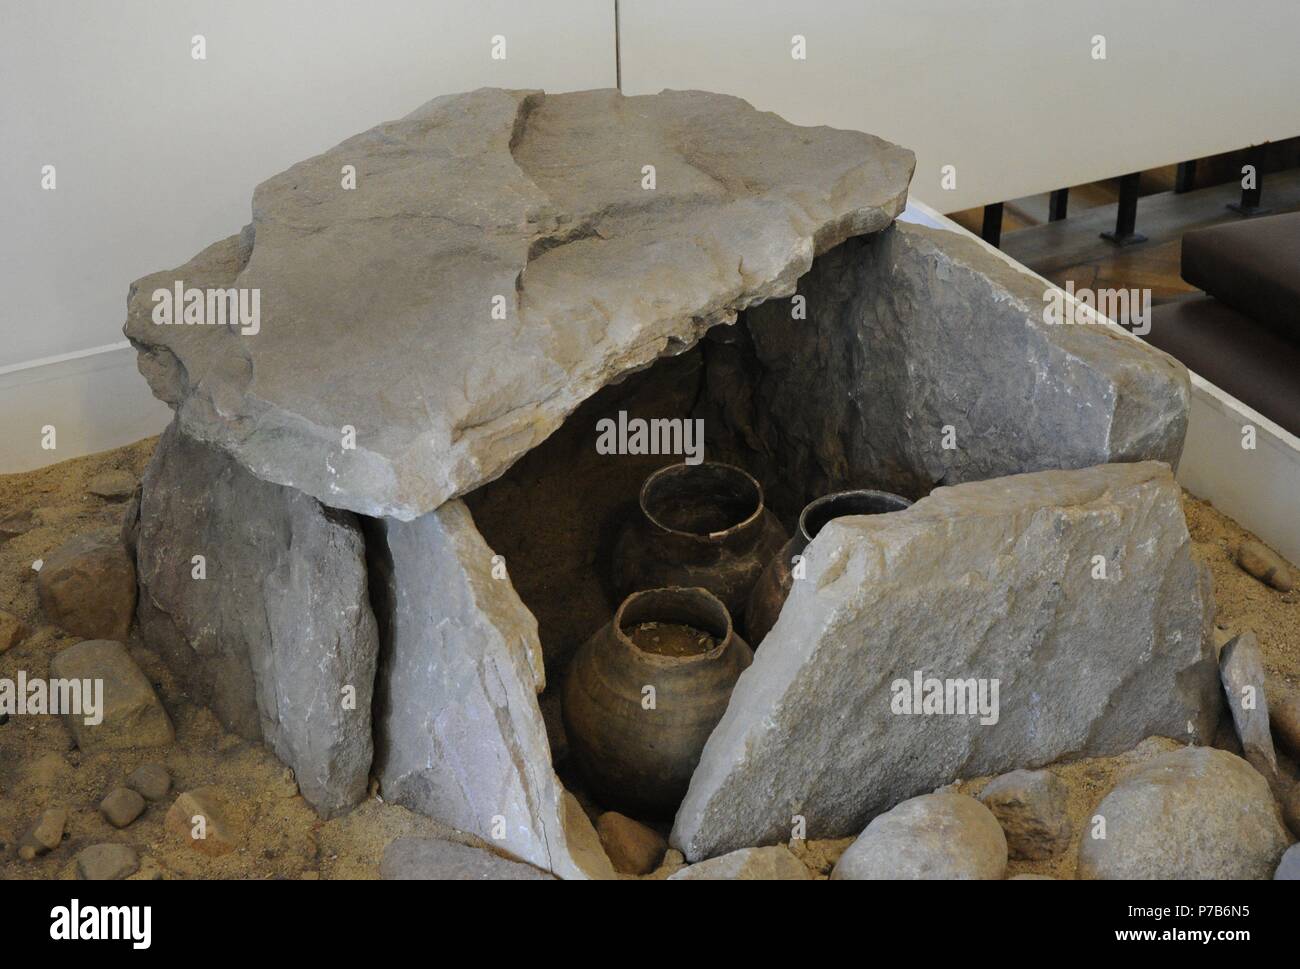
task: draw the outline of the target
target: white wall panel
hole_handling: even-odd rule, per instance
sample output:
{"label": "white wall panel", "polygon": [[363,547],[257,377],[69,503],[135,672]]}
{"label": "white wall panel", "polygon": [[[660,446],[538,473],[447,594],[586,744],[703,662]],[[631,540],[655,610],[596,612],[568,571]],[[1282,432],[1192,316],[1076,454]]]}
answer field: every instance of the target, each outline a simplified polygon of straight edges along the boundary
{"label": "white wall panel", "polygon": [[[812,0],[621,0],[622,77],[624,93],[650,93],[665,88],[701,88],[736,94],[801,124],[823,124],[869,131],[913,149],[919,157],[913,195],[943,212],[1029,195],[1300,134],[1300,1],[1288,0]],[[940,168],[948,163],[957,166],[956,190],[940,188]],[[807,60],[791,58],[791,36],[806,37]],[[1092,59],[1092,37],[1106,37],[1106,61]]]}
{"label": "white wall panel", "polygon": [[[207,244],[239,230],[249,219],[251,190],[258,182],[381,121],[401,116],[434,96],[489,85],[569,90],[614,85],[613,0],[191,0],[3,0],[0,4],[0,300],[0,367],[120,341],[128,283],[144,274],[182,263]],[[41,191],[40,172],[45,163],[57,166],[57,190]],[[493,61],[489,44],[496,33],[506,37],[506,59]],[[191,59],[191,37],[205,35],[207,60]]]}

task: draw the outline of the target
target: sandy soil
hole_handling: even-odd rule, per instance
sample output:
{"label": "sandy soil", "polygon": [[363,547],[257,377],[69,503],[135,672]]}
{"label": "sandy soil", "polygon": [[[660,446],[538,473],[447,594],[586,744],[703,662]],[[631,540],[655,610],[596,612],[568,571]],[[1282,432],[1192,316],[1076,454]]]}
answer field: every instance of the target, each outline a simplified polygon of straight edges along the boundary
{"label": "sandy soil", "polygon": [[[292,773],[265,748],[225,731],[213,715],[184,694],[166,666],[132,634],[129,649],[153,684],[175,724],[178,742],[165,749],[82,754],[59,717],[15,716],[0,728],[0,879],[74,878],[76,853],[92,843],[117,842],[133,845],[142,864],[134,878],[376,878],[383,849],[393,838],[412,835],[449,837],[473,844],[475,839],[372,797],[346,817],[322,822],[297,792]],[[0,476],[0,519],[14,512],[33,512],[32,530],[0,544],[0,608],[23,619],[35,631],[26,641],[0,655],[0,677],[14,678],[20,668],[32,676],[47,677],[50,656],[77,641],[44,622],[37,604],[34,561],[44,557],[73,535],[121,522],[127,503],[107,501],[86,492],[88,481],[105,470],[120,469],[140,476],[157,440],[151,439],[117,450],[61,463],[28,473]],[[213,784],[225,793],[242,846],[236,851],[213,860],[164,830],[163,820],[176,792]],[[163,763],[173,776],[173,794],[148,806],[145,814],[124,830],[114,829],[97,811],[98,803],[135,768],[146,763]],[[58,849],[30,863],[17,858],[16,843],[41,811],[63,805],[70,811],[64,842]]]}
{"label": "sandy soil", "polygon": [[[129,648],[158,691],[177,728],[177,743],[159,751],[85,754],[76,749],[60,718],[16,716],[0,727],[0,879],[74,877],[76,852],[89,845],[109,841],[132,844],[142,859],[136,878],[374,878],[384,846],[396,836],[418,835],[450,837],[472,844],[475,840],[373,797],[344,818],[322,822],[298,794],[290,772],[262,747],[226,732],[209,711],[193,703],[160,660],[138,642],[133,632]],[[126,504],[94,497],[85,490],[91,478],[109,469],[142,474],[155,442],[151,440],[23,474],[0,476],[0,519],[14,512],[31,512],[32,529],[0,544],[0,608],[22,618],[35,631],[25,642],[0,655],[0,677],[14,677],[21,668],[31,676],[47,676],[50,656],[77,641],[44,622],[37,604],[32,562],[46,556],[72,535],[120,523]],[[1232,556],[1245,531],[1207,504],[1187,496],[1185,508],[1196,549],[1213,571],[1222,636],[1253,628],[1260,641],[1269,673],[1300,686],[1300,595],[1279,593],[1238,569]],[[171,796],[149,806],[144,815],[125,830],[114,829],[98,814],[97,803],[138,765],[160,761],[171,771],[177,792],[211,784],[222,788],[233,809],[242,847],[216,860],[199,854],[162,827]],[[1152,741],[1121,757],[1081,761],[1050,768],[1068,782],[1077,841],[1087,819],[1122,771],[1172,742]],[[44,808],[58,804],[71,810],[65,840],[58,849],[30,864],[17,859],[16,842]],[[798,845],[798,853],[823,877],[848,840]],[[1048,863],[1013,862],[1009,874],[1031,871],[1067,878],[1073,875],[1074,851]],[[518,508],[506,487],[482,502],[478,510],[487,511],[494,498]],[[548,593],[539,578],[524,598],[545,601]],[[985,781],[974,778],[961,788],[976,793]],[[599,590],[592,588],[591,599],[603,606]],[[574,640],[586,629],[564,629]]]}

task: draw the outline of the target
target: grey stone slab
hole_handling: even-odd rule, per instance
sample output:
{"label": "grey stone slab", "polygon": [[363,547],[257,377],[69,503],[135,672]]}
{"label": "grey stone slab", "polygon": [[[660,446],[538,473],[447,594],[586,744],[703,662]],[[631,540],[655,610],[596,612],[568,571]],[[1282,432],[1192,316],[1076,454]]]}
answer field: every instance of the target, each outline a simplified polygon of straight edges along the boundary
{"label": "grey stone slab", "polygon": [[[259,480],[219,450],[187,437],[174,423],[162,437],[144,479],[136,553],[140,585],[139,622],[144,641],[160,651],[191,690],[229,728],[250,739],[263,739],[294,772],[302,795],[325,817],[340,813],[364,798],[372,759],[371,701],[379,640],[368,596],[363,537],[356,516],[327,509],[305,494]],[[197,578],[195,556],[202,556],[202,578]]]}
{"label": "grey stone slab", "polygon": [[[1208,570],[1194,559],[1176,484],[1167,466],[1150,462],[1070,471],[1042,472],[941,488],[902,513],[833,520],[806,549],[807,576],[795,584],[778,622],[737,684],[726,713],[709,739],[669,840],[692,861],[750,845],[785,841],[796,816],[805,817],[807,838],[835,838],[858,833],[872,817],[907,798],[959,779],[1041,766],[1064,757],[1118,754],[1152,734],[1207,741],[1217,724],[1220,696],[1211,634],[1212,606]],[[945,689],[943,712],[909,713],[912,681],[927,679],[983,685],[987,702],[997,681],[996,719],[956,706],[969,692]],[[1105,578],[1095,578],[1099,554],[1106,562]]]}
{"label": "grey stone slab", "polygon": [[545,727],[537,697],[545,682],[536,623],[501,570],[494,578],[494,554],[480,535],[466,506],[456,499],[412,522],[376,518],[368,535],[372,586],[383,639],[383,650],[376,686],[376,771],[384,798],[480,837],[516,857],[565,878],[615,876],[589,819],[555,776]]}
{"label": "grey stone slab", "polygon": [[1241,743],[1244,758],[1273,784],[1279,783],[1278,763],[1270,729],[1270,708],[1266,690],[1266,677],[1260,648],[1254,633],[1249,631],[1235,637],[1223,646],[1220,655],[1220,673],[1224,692],[1237,736]]}
{"label": "grey stone slab", "polygon": [[[865,133],[794,126],[735,98],[691,90],[626,98],[610,89],[563,94],[482,89],[435,99],[400,120],[379,125],[262,183],[253,195],[253,221],[243,234],[213,245],[186,265],[140,279],[132,287],[125,330],[156,395],[173,406],[186,433],[219,446],[259,478],[300,489],[333,507],[409,520],[498,476],[519,456],[545,439],[577,405],[605,384],[694,344],[705,330],[759,301],[791,292],[814,258],[851,236],[879,231],[903,209],[913,154]],[[153,295],[177,284],[198,288],[237,288],[260,293],[260,326],[158,324]],[[356,188],[342,188],[343,167],[356,169]],[[355,449],[344,448],[345,427],[355,429]]]}
{"label": "grey stone slab", "polygon": [[774,504],[792,514],[814,497],[848,487],[874,487],[917,498],[937,484],[954,484],[1038,470],[1082,468],[1112,462],[1159,460],[1177,467],[1187,424],[1190,386],[1186,368],[1162,352],[1103,325],[1046,323],[1045,283],[958,234],[900,222],[874,236],[852,239],[819,257],[798,285],[807,319],[792,318],[793,302],[780,298],[749,309],[730,343],[712,347],[706,378],[710,399],[701,412],[718,441],[711,455],[744,465],[761,478]]}

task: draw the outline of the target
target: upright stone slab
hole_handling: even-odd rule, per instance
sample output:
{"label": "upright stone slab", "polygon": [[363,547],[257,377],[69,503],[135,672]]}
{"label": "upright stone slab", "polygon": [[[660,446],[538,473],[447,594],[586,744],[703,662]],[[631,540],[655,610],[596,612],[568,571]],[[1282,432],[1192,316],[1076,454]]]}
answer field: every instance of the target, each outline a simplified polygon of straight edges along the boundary
{"label": "upright stone slab", "polygon": [[958,234],[900,222],[875,235],[852,239],[817,258],[798,286],[806,319],[794,315],[792,302],[779,298],[748,309],[737,332],[717,331],[726,344],[711,344],[706,380],[711,398],[703,413],[719,443],[712,456],[726,455],[758,474],[775,502],[793,514],[809,499],[843,487],[881,487],[916,498],[935,486],[1046,469],[1081,468],[1112,462],[1159,460],[1177,466],[1186,428],[1190,389],[1187,371],[1178,362],[1144,343],[1103,325],[1045,323],[1045,294],[1059,291]]}
{"label": "upright stone slab", "polygon": [[[1194,560],[1176,485],[1167,465],[1148,462],[1071,471],[1042,472],[938,489],[905,512],[839,519],[826,526],[806,550],[807,576],[796,583],[777,623],[738,682],[725,715],[709,740],[675,823],[671,843],[692,860],[787,839],[795,816],[804,816],[811,840],[856,835],[873,816],[910,797],[957,779],[1040,766],[1065,757],[1115,755],[1153,734],[1204,742],[1212,736],[1219,712],[1218,675],[1211,636],[1212,602],[1207,569]],[[911,713],[918,674],[924,697],[933,693],[925,680],[945,681],[941,705]],[[996,679],[998,702],[972,713],[981,694],[989,702]]]}
{"label": "upright stone slab", "polygon": [[500,560],[484,542],[463,502],[453,501],[407,524],[394,519],[373,519],[369,539],[372,584],[384,647],[376,687],[376,769],[384,798],[481,837],[522,860],[566,878],[615,877],[591,824],[554,774],[546,732],[536,695],[545,685],[535,619],[518,598]]}
{"label": "upright stone slab", "polygon": [[218,450],[188,438],[174,423],[162,436],[143,483],[136,553],[140,585],[139,622],[145,641],[162,652],[175,671],[228,728],[250,739],[262,739],[293,769],[303,796],[325,817],[337,814],[364,798],[372,759],[371,701],[378,646],[377,628],[368,598],[363,539],[356,516],[327,509],[305,494],[259,480]]}
{"label": "upright stone slab", "polygon": [[[132,288],[125,328],[155,394],[172,405],[186,434],[220,446],[258,477],[307,492],[332,507],[410,520],[491,480],[552,433],[585,398],[623,375],[691,346],[709,328],[761,300],[790,293],[815,256],[854,235],[881,230],[903,209],[914,162],[913,153],[861,132],[799,127],[732,97],[689,90],[626,98],[613,89],[568,93],[482,89],[435,99],[400,120],[379,125],[262,183],[253,194],[253,221],[245,233],[207,249],[187,265],[141,279]],[[232,289],[259,296],[260,318],[241,327],[209,318]],[[215,308],[203,314],[174,305],[172,326],[157,309],[178,284]],[[340,187],[343,166],[357,170],[355,191]],[[342,427],[355,428],[356,448],[340,448]]]}

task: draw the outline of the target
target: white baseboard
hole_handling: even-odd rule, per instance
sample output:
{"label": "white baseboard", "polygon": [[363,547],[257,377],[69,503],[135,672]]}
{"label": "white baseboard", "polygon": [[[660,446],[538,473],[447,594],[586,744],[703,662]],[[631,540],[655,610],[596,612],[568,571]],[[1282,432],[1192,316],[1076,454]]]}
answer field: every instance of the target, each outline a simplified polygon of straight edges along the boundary
{"label": "white baseboard", "polygon": [[[1193,372],[1193,392],[1188,434],[1177,478],[1190,493],[1204,499],[1254,533],[1293,563],[1300,563],[1300,440]],[[1248,425],[1255,427],[1255,449],[1243,448],[1243,429]]]}
{"label": "white baseboard", "polygon": [[[171,410],[153,396],[136,366],[136,351],[125,341],[69,354],[0,368],[0,474],[27,471],[60,461],[123,446],[160,432],[170,420]],[[43,448],[47,426],[54,429],[54,449]]]}

